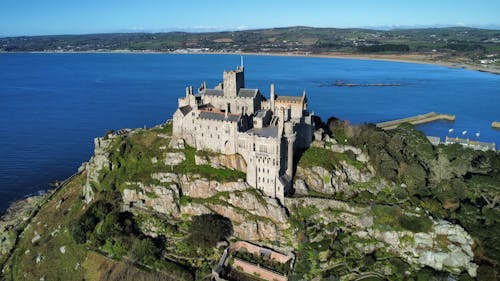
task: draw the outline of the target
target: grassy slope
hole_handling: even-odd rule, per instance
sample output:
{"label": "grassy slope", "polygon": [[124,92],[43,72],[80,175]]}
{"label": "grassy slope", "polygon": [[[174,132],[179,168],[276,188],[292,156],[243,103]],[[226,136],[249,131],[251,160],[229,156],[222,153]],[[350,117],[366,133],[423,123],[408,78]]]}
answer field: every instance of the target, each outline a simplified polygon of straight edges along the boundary
{"label": "grassy slope", "polygon": [[[77,217],[82,213],[82,202],[80,198],[81,184],[84,176],[82,175],[60,190],[39,212],[33,219],[30,225],[24,232],[8,264],[12,271],[5,275],[8,280],[39,280],[42,276],[47,280],[70,280],[83,279],[84,275],[84,268],[78,264],[82,265],[86,257],[86,251],[84,247],[76,244],[73,240],[68,230],[68,225]],[[32,240],[35,236],[35,232],[41,236],[40,240],[32,244]],[[66,248],[66,253],[62,254],[59,249],[64,245]],[[58,210],[56,207],[61,199],[65,199]],[[41,262],[36,263],[36,259],[39,255],[43,256]],[[53,236],[50,234],[57,229],[61,229]]]}

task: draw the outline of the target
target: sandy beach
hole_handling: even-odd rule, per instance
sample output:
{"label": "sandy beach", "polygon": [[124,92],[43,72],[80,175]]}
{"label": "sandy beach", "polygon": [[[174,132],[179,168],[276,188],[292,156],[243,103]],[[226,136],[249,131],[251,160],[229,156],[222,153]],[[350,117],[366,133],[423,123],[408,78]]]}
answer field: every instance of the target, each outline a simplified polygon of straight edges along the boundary
{"label": "sandy beach", "polygon": [[180,51],[164,52],[147,50],[143,51],[117,50],[113,51],[77,51],[73,52],[63,51],[26,52],[0,52],[0,54],[13,53],[96,53],[129,54],[206,54],[229,55],[245,55],[268,56],[306,57],[317,58],[353,59],[366,60],[372,60],[387,61],[409,63],[425,64],[450,67],[451,68],[460,68],[470,70],[496,74],[500,74],[500,67],[489,67],[472,64],[463,60],[465,58],[457,58],[457,61],[449,61],[437,59],[435,58],[439,55],[415,54],[366,54],[344,53],[334,52],[328,53],[312,54],[301,52],[289,52],[285,53],[279,52],[198,52]]}

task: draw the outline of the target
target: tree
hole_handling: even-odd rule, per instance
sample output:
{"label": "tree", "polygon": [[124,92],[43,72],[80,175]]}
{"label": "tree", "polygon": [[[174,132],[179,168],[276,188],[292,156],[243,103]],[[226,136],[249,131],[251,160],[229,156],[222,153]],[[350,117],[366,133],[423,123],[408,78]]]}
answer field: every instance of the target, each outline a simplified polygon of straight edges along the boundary
{"label": "tree", "polygon": [[232,225],[231,221],[227,218],[217,214],[204,214],[197,216],[193,217],[192,223],[189,229],[190,236],[188,237],[188,241],[192,244],[196,246],[207,247],[214,247],[216,243],[228,237],[232,234]]}
{"label": "tree", "polygon": [[158,258],[161,252],[161,247],[159,247],[154,239],[146,236],[144,239],[135,238],[132,245],[131,253],[134,258],[138,261],[145,263],[150,263],[154,262],[154,260]]}

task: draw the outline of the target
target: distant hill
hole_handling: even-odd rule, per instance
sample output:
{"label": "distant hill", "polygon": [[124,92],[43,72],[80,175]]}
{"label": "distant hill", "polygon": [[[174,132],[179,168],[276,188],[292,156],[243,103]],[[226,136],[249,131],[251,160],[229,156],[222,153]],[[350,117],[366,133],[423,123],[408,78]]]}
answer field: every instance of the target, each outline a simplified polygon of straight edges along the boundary
{"label": "distant hill", "polygon": [[323,54],[339,53],[344,54],[372,54],[425,55],[434,60],[475,64],[489,64],[500,67],[500,30],[495,30],[461,27],[381,30],[354,28],[318,28],[297,26],[293,27],[219,32],[194,33],[182,32],[152,33],[121,33],[74,35],[28,36],[0,38],[0,52],[41,52],[48,51],[75,52],[98,51],[169,52],[237,52]]}

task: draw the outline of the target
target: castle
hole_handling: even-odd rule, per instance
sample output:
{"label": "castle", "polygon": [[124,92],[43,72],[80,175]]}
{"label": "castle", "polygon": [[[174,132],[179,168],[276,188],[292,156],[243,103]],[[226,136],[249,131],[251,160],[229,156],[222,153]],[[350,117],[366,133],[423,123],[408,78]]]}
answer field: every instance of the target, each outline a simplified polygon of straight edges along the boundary
{"label": "castle", "polygon": [[307,97],[305,91],[302,96],[283,96],[275,94],[274,85],[270,85],[270,96],[269,100],[264,97],[258,89],[245,88],[244,71],[243,65],[234,70],[223,72],[223,82],[218,84],[215,88],[209,90],[204,82],[195,94],[192,86],[186,87],[186,96],[178,99],[179,105],[173,116],[173,136],[184,139],[187,144],[194,147],[198,150],[206,150],[227,155],[240,154],[244,159],[247,165],[246,178],[248,184],[262,191],[268,196],[277,198],[283,203],[285,193],[292,187],[292,180],[294,168],[294,156],[299,150],[309,147],[312,141],[313,132],[312,115],[307,108]]}

